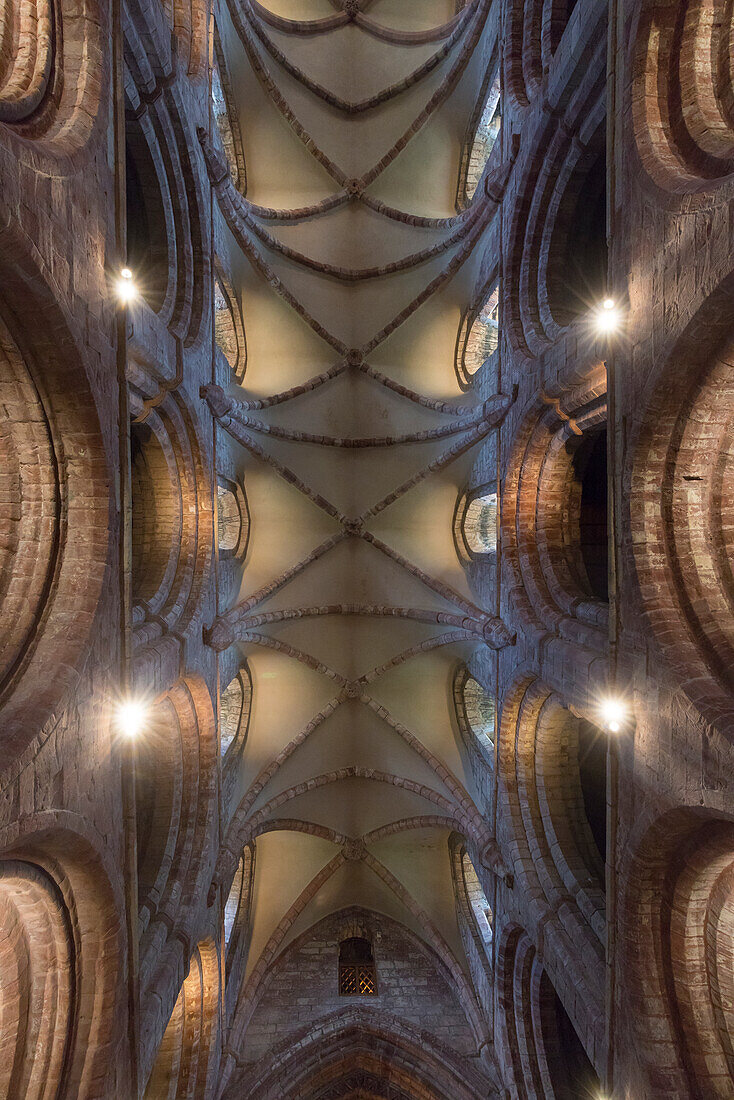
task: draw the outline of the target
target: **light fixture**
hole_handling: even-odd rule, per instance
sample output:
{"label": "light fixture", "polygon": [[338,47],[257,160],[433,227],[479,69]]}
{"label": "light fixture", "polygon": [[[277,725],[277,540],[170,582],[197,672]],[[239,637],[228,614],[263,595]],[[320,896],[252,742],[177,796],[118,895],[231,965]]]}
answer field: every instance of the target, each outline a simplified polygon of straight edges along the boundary
{"label": "light fixture", "polygon": [[116,286],[117,295],[121,303],[125,305],[136,299],[138,293],[137,288],[133,279],[133,273],[129,267],[123,267],[120,272],[120,277],[117,281]]}
{"label": "light fixture", "polygon": [[597,330],[600,334],[608,335],[614,332],[618,327],[621,319],[619,310],[616,307],[614,300],[610,298],[605,298],[602,302],[600,307],[595,310],[595,323]]}
{"label": "light fixture", "polygon": [[609,731],[613,733],[619,732],[626,716],[626,709],[623,703],[619,699],[611,698],[606,698],[601,705],[601,713],[604,724]]}
{"label": "light fixture", "polygon": [[137,737],[145,727],[147,715],[147,709],[141,700],[127,699],[117,705],[115,718],[118,731],[128,738],[133,739]]}

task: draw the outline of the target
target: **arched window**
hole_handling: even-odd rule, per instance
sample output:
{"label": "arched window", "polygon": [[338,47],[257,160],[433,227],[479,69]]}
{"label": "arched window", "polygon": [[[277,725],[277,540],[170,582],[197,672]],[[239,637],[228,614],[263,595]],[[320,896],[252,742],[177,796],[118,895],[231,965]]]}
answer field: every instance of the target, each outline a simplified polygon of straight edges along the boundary
{"label": "arched window", "polygon": [[462,856],[462,870],[466,892],[477,927],[485,947],[491,947],[493,935],[493,915],[482,886],[468,854],[465,850]]}
{"label": "arched window", "polygon": [[252,694],[252,684],[248,666],[244,665],[221,694],[219,723],[221,756],[224,756],[236,741],[242,746],[246,740],[250,714]]}
{"label": "arched window", "polygon": [[341,941],[339,948],[339,995],[344,996],[377,996],[376,972],[371,943],[365,937],[353,936]]}
{"label": "arched window", "polygon": [[247,347],[243,319],[239,301],[225,273],[219,260],[215,258],[215,271],[213,287],[214,321],[214,334],[216,343],[237,379],[241,381],[245,372],[247,361]]}
{"label": "arched window", "polygon": [[242,142],[237,115],[232,104],[231,90],[224,55],[218,33],[215,27],[214,40],[214,57],[212,71],[211,94],[213,115],[228,162],[231,179],[236,188],[244,194],[246,187],[246,174]]}
{"label": "arched window", "polygon": [[217,520],[218,544],[220,551],[232,551],[236,549],[240,540],[242,520],[237,499],[234,493],[221,485],[217,486]]}
{"label": "arched window", "polygon": [[241,941],[242,933],[246,933],[249,920],[250,907],[254,869],[254,847],[248,845],[244,850],[239,862],[224,908],[223,916],[225,949],[230,963],[230,954],[237,942]]}
{"label": "arched window", "polygon": [[454,696],[458,722],[465,742],[470,747],[478,747],[487,761],[493,764],[495,728],[495,706],[492,698],[464,666],[458,669],[454,683]]}
{"label": "arched window", "polygon": [[497,549],[497,522],[498,500],[496,483],[473,491],[473,495],[464,494],[458,501],[454,524],[455,541],[460,558],[494,555]]}
{"label": "arched window", "polygon": [[501,95],[499,70],[494,76],[486,81],[481,94],[478,107],[470,123],[469,132],[470,136],[466,142],[462,162],[457,207],[462,210],[472,200],[500,131],[501,125]]}
{"label": "arched window", "polygon": [[468,386],[476,373],[496,352],[499,344],[499,282],[494,280],[489,289],[483,296],[479,309],[466,313],[459,331],[457,346],[456,368],[459,379],[463,386]]}

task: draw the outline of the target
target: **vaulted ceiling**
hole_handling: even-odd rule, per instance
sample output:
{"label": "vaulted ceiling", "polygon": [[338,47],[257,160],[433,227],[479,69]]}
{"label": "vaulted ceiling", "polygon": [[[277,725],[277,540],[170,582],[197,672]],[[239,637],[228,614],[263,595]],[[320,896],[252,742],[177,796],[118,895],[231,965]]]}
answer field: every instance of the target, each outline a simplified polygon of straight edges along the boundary
{"label": "vaulted ceiling", "polygon": [[[350,905],[376,910],[402,923],[438,954],[468,1007],[473,1001],[456,915],[448,837],[458,831],[485,866],[503,874],[485,804],[468,765],[455,717],[451,683],[458,664],[471,661],[491,691],[495,649],[513,641],[486,596],[469,579],[454,542],[454,511],[462,490],[492,479],[494,433],[512,397],[462,390],[454,366],[458,328],[491,264],[495,190],[502,188],[500,143],[473,202],[457,214],[456,198],[463,144],[494,46],[488,0],[473,0],[457,14],[454,0],[375,0],[345,7],[322,0],[272,0],[267,9],[250,0],[232,0],[217,26],[246,167],[246,196],[234,186],[222,146],[202,141],[222,217],[217,244],[243,307],[248,364],[240,387],[221,379],[203,391],[219,424],[218,446],[232,456],[247,493],[251,536],[238,590],[224,591],[206,640],[222,654],[235,648],[251,668],[252,709],[217,876],[227,885],[245,844],[257,838],[250,952],[233,1027],[233,1042],[241,1041],[263,965],[324,916]],[[479,1046],[483,1026],[478,1011],[471,1020]]]}

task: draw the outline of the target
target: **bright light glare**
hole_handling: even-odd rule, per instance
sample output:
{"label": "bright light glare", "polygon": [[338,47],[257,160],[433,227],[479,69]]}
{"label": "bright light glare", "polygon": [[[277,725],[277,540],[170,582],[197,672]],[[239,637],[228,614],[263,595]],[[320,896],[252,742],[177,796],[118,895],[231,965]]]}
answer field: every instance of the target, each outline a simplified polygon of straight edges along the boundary
{"label": "bright light glare", "polygon": [[119,704],[116,713],[116,720],[119,731],[127,737],[134,738],[142,731],[145,725],[147,711],[145,705],[138,700],[131,699]]}
{"label": "bright light glare", "polygon": [[609,698],[604,700],[601,706],[601,712],[604,723],[606,727],[610,732],[615,733],[619,732],[626,715],[625,706],[618,700]]}
{"label": "bright light glare", "polygon": [[610,334],[616,331],[619,326],[620,320],[620,314],[612,299],[605,299],[602,304],[601,308],[596,310],[595,315],[595,324],[598,332],[602,334]]}
{"label": "bright light glare", "polygon": [[133,273],[129,268],[125,267],[120,271],[120,279],[117,280],[116,287],[117,296],[122,304],[127,304],[133,301],[137,298],[138,291],[133,279]]}

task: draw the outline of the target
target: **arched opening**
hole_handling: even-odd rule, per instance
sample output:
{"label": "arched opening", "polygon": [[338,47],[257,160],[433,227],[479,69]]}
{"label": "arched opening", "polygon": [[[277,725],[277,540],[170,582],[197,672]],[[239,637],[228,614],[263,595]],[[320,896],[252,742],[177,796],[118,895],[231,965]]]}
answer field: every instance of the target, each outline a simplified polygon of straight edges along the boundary
{"label": "arched opening", "polygon": [[242,519],[237,498],[234,492],[221,485],[217,485],[217,519],[218,545],[220,551],[235,551],[239,543],[242,531]]}
{"label": "arched opening", "polygon": [[565,325],[584,315],[604,297],[607,275],[606,203],[606,157],[603,151],[585,169],[581,167],[572,175],[560,204],[551,241],[548,274],[548,299],[552,315],[558,324]]}
{"label": "arched opening", "polygon": [[55,882],[39,866],[20,860],[0,861],[0,1046],[3,1056],[0,1060],[0,1096],[28,1100],[47,1100],[60,1094],[64,1079],[64,1067],[71,1038],[71,1026],[74,1015],[74,943],[66,904]]}
{"label": "arched opening", "polygon": [[470,748],[478,747],[487,762],[493,765],[494,753],[494,742],[496,726],[496,716],[494,700],[484,688],[469,672],[464,666],[457,670],[454,681],[454,697],[457,719],[464,741]]}
{"label": "arched opening", "polygon": [[222,282],[215,276],[214,285],[214,318],[215,340],[232,370],[236,370],[238,355],[238,347],[231,302]]}
{"label": "arched opening", "polygon": [[606,863],[607,812],[607,758],[608,740],[605,734],[597,727],[585,720],[578,720],[577,725],[579,778],[585,815],[601,861]]}
{"label": "arched opening", "polygon": [[131,427],[132,558],[132,596],[134,602],[152,600],[163,584],[174,547],[178,502],[174,495],[169,465],[162,446],[155,434],[146,424],[133,423]]}
{"label": "arched opening", "polygon": [[470,125],[470,137],[466,143],[462,160],[457,207],[462,210],[473,198],[501,129],[501,96],[500,73],[496,71],[494,77],[486,81],[481,93],[479,107],[474,116]]}
{"label": "arched opening", "polygon": [[339,943],[339,964],[338,968],[339,994],[343,996],[377,996],[377,978],[372,946],[369,940],[361,936],[350,936]]}
{"label": "arched opening", "polygon": [[215,26],[214,37],[214,51],[211,89],[212,109],[219,136],[227,158],[231,180],[236,188],[245,194],[247,184],[243,149],[238,119],[232,104],[231,88],[224,55],[218,31]]}
{"label": "arched opening", "polygon": [[499,343],[499,283],[495,280],[486,294],[483,295],[479,308],[468,313],[463,321],[458,335],[456,369],[458,378],[463,386],[467,387],[476,373],[496,353]]}
{"label": "arched opening", "polygon": [[183,983],[159,1047],[157,1057],[144,1094],[145,1100],[202,1100],[209,1095],[216,1067],[213,1055],[216,1048],[219,977],[217,953],[213,942],[207,941],[198,945],[191,959],[188,974]]}
{"label": "arched opening", "polygon": [[250,714],[252,695],[252,684],[248,666],[243,666],[221,694],[219,723],[220,737],[220,752],[223,757],[236,742],[242,749],[246,740]]}
{"label": "arched opening", "polygon": [[606,428],[585,438],[574,453],[573,462],[574,473],[580,487],[578,521],[579,529],[579,548],[590,592],[597,599],[608,601],[609,594],[608,581],[609,560],[608,555],[607,451],[607,437]]}
{"label": "arched opening", "polygon": [[467,852],[465,850],[462,856],[462,871],[466,893],[475,921],[477,929],[486,948],[491,948],[493,933],[493,914],[473,864]]}
{"label": "arched opening", "polygon": [[169,255],[166,210],[155,166],[141,121],[128,117],[126,121],[126,210],[127,264],[132,270],[143,297],[155,311],[160,310],[164,302],[168,283]]}
{"label": "arched opening", "polygon": [[492,554],[496,553],[497,543],[497,518],[498,506],[496,488],[470,499],[464,512],[462,527],[463,538],[470,553],[478,555]]}
{"label": "arched opening", "polygon": [[553,1088],[554,1100],[579,1100],[586,1097],[594,1098],[599,1096],[600,1084],[599,1078],[560,999],[544,970],[541,979],[541,1002],[545,1010],[541,1015],[543,1045]]}
{"label": "arched opening", "polygon": [[155,716],[148,726],[145,737],[140,739],[136,745],[136,769],[135,773],[136,801],[136,825],[139,903],[155,908],[171,863],[175,829],[181,808],[180,774],[181,768],[180,739],[175,717],[169,705],[163,704],[155,708]]}
{"label": "arched opening", "polygon": [[244,854],[240,859],[224,908],[224,942],[228,948],[243,894],[245,875],[245,859]]}

